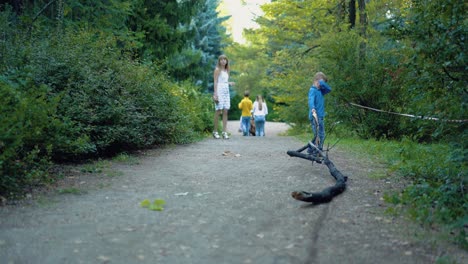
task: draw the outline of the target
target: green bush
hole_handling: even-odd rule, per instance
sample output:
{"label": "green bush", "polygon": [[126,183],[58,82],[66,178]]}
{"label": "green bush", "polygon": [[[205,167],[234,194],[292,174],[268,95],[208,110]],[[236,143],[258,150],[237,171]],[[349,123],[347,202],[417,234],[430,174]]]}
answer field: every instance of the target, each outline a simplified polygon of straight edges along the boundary
{"label": "green bush", "polygon": [[[407,214],[417,222],[428,228],[439,230],[440,234],[466,248],[468,247],[466,239],[466,228],[468,205],[467,189],[468,179],[466,162],[468,154],[466,146],[443,143],[421,144],[407,138],[398,141],[392,140],[363,140],[358,137],[342,136],[334,132],[329,134],[328,143],[332,144],[340,139],[337,147],[360,159],[371,160],[375,163],[384,164],[384,168],[375,170],[369,177],[383,177],[399,181],[404,185],[401,190],[384,192],[385,201],[389,203],[388,212],[393,214],[398,213]],[[310,134],[302,134],[299,139],[307,140]]]}
{"label": "green bush", "polygon": [[121,52],[116,46],[117,40],[111,35],[87,31],[64,31],[59,34],[53,33],[46,37],[34,36],[30,39],[22,39],[21,46],[15,37],[8,40],[6,47],[22,46],[20,52],[14,49],[6,48],[8,59],[2,60],[0,78],[0,109],[2,113],[0,125],[0,195],[10,196],[15,193],[20,193],[33,186],[51,180],[47,172],[51,161],[73,160],[112,155],[127,150],[144,148],[156,145],[171,143],[186,143],[194,140],[212,124],[212,105],[210,97],[200,92],[199,88],[185,83],[178,85],[167,78],[166,74],[153,65],[144,64]]}
{"label": "green bush", "polygon": [[119,52],[114,38],[107,35],[80,31],[68,33],[35,46],[31,59],[35,71],[34,75],[36,82],[48,84],[52,89],[50,94],[60,96],[57,114],[68,126],[60,134],[72,136],[70,142],[77,142],[76,135],[80,135],[84,144],[81,148],[71,145],[63,144],[54,149],[54,158],[75,158],[91,156],[111,155],[123,150],[141,148],[159,144],[187,142],[194,139],[194,133],[204,129],[206,125],[206,99],[202,99],[199,91],[177,85],[169,80],[155,66],[142,64]]}
{"label": "green bush", "polygon": [[429,226],[438,225],[442,225],[455,234],[455,240],[465,247],[468,247],[468,241],[465,240],[466,234],[464,224],[466,224],[468,207],[468,197],[466,196],[468,181],[466,158],[468,153],[464,148],[442,144],[421,145],[408,140],[402,142],[402,146],[399,150],[400,158],[393,166],[398,169],[406,178],[410,180],[411,184],[404,189],[398,199],[392,199],[392,202],[399,204],[399,203],[408,205],[408,213],[419,222]]}
{"label": "green bush", "polygon": [[188,82],[183,82],[172,90],[177,91],[176,96],[181,100],[179,104],[180,108],[179,110],[182,116],[179,122],[181,131],[184,136],[178,140],[181,143],[190,141],[192,137],[197,137],[201,132],[212,131],[213,121],[214,107],[211,94],[204,93],[201,86],[195,86]]}
{"label": "green bush", "polygon": [[36,86],[27,74],[16,72],[11,72],[9,78],[0,75],[0,112],[2,113],[0,125],[0,195],[8,196],[22,191],[26,188],[49,180],[48,175],[46,172],[50,164],[49,155],[54,140],[49,131],[53,131],[55,126],[60,125],[54,120],[56,101],[52,98],[48,98],[46,95],[48,87],[44,85]]}
{"label": "green bush", "polygon": [[[467,219],[468,203],[467,191],[468,179],[466,162],[468,154],[466,147],[440,143],[426,144],[417,143],[407,138],[400,141],[382,140],[364,140],[342,138],[338,146],[354,154],[367,155],[379,162],[385,162],[387,166],[385,176],[403,177],[407,185],[399,193],[387,192],[385,196],[387,202],[396,206],[390,207],[389,211],[397,212],[402,208],[415,220],[427,227],[436,227],[445,234],[451,234],[452,239],[464,247],[467,247],[465,224]],[[333,142],[334,134],[331,138]],[[402,207],[396,205],[403,205]]]}
{"label": "green bush", "polygon": [[[394,43],[380,39],[376,36],[369,36],[370,40],[366,40],[353,31],[344,31],[339,33],[331,32],[329,37],[324,36],[321,41],[322,45],[326,48],[319,54],[325,73],[330,76],[333,90],[327,97],[327,110],[330,121],[340,121],[363,138],[391,138],[398,139],[408,133],[400,126],[401,118],[397,116],[375,112],[352,106],[347,103],[353,103],[386,111],[401,112],[411,99],[401,95],[405,93],[402,76],[404,69],[399,68],[399,64],[404,57],[404,54],[399,54]],[[365,44],[365,52],[361,47]]]}

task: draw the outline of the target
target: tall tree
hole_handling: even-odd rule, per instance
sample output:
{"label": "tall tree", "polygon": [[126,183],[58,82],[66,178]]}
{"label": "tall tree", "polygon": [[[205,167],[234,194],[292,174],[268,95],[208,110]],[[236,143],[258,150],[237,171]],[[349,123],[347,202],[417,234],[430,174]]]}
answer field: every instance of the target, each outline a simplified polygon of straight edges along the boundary
{"label": "tall tree", "polygon": [[320,68],[314,54],[321,49],[321,39],[324,34],[333,30],[337,20],[332,11],[335,5],[326,1],[308,1],[278,0],[262,6],[264,15],[256,20],[261,27],[254,33],[260,36],[254,42],[262,42],[265,47],[265,51],[270,57],[270,64],[265,67],[270,81],[263,83],[278,105],[279,114],[282,119],[299,125],[307,123],[307,113],[302,109],[306,102],[305,94],[310,83],[311,70]]}
{"label": "tall tree", "polygon": [[191,41],[194,36],[194,32],[190,25],[192,18],[202,4],[202,0],[187,0],[183,1],[177,0],[160,0],[156,1],[148,0],[133,0],[131,12],[126,22],[127,27],[134,32],[141,32],[144,36],[144,44],[139,49],[139,54],[142,59],[163,59],[173,54],[182,50],[186,43]]}
{"label": "tall tree", "polygon": [[201,86],[212,89],[212,72],[213,68],[216,63],[218,55],[220,55],[227,42],[226,31],[222,23],[227,20],[229,16],[220,17],[217,10],[220,0],[205,0],[204,3],[191,20],[190,27],[194,34],[193,39],[187,42],[183,49],[180,53],[176,53],[168,59],[170,71],[177,80],[185,80],[189,79]]}
{"label": "tall tree", "polygon": [[200,68],[203,72],[199,77],[203,84],[212,89],[213,82],[212,75],[213,68],[217,62],[217,57],[222,53],[224,48],[229,44],[227,38],[226,29],[223,25],[223,22],[229,19],[229,16],[221,16],[217,10],[220,0],[207,0],[204,7],[195,18],[195,30],[196,32],[193,47],[201,51],[202,55],[199,66],[203,66]]}
{"label": "tall tree", "polygon": [[[442,4],[430,1],[420,0],[412,1],[412,5],[407,8],[407,12],[399,14],[397,13],[392,17],[393,21],[391,31],[398,32],[395,36],[396,40],[402,42],[402,51],[413,54],[408,58],[406,66],[411,70],[407,77],[408,90],[414,97],[413,105],[416,111],[423,115],[441,116],[450,119],[460,119],[466,111],[466,106],[468,102],[468,79],[467,68],[468,60],[465,54],[467,30],[466,5],[463,1],[447,0]],[[441,127],[454,132],[453,128],[449,128],[447,124],[441,123]],[[460,130],[466,132],[462,126],[457,126]]]}

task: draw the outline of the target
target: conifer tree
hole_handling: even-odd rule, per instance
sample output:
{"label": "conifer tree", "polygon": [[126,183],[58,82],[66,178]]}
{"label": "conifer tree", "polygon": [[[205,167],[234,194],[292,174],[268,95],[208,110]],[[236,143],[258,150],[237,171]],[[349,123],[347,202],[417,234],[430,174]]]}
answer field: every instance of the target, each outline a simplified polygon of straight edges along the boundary
{"label": "conifer tree", "polygon": [[191,79],[195,83],[204,87],[212,89],[212,71],[216,63],[217,57],[221,54],[226,42],[226,30],[222,23],[229,18],[229,16],[219,17],[217,10],[220,0],[206,0],[198,12],[191,21],[190,28],[194,33],[193,38],[180,53],[176,53],[169,60],[173,75],[176,79],[181,80]]}

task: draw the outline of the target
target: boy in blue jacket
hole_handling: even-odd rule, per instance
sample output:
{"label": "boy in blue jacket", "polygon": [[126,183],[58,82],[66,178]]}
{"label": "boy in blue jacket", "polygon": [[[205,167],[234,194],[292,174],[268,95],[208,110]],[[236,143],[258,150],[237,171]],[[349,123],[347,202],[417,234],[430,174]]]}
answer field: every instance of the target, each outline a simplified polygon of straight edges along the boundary
{"label": "boy in blue jacket", "polygon": [[[323,150],[323,145],[325,138],[324,118],[325,116],[325,104],[324,95],[331,92],[331,88],[328,84],[328,79],[325,74],[321,72],[317,72],[314,77],[313,85],[309,90],[308,96],[309,114],[309,118],[314,136],[312,142],[321,150]],[[311,155],[316,155],[317,151],[309,147],[308,152]]]}

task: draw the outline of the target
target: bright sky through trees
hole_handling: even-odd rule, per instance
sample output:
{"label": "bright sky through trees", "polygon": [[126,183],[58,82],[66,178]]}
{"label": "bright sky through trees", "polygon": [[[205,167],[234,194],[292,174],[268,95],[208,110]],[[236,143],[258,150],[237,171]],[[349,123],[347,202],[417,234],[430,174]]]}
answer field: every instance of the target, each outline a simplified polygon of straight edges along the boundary
{"label": "bright sky through trees", "polygon": [[219,8],[221,15],[231,15],[232,17],[227,21],[229,33],[231,34],[234,41],[240,43],[246,42],[242,35],[243,29],[248,28],[255,28],[259,26],[252,20],[256,17],[262,14],[262,9],[261,11],[260,5],[271,2],[268,0],[223,0]]}

